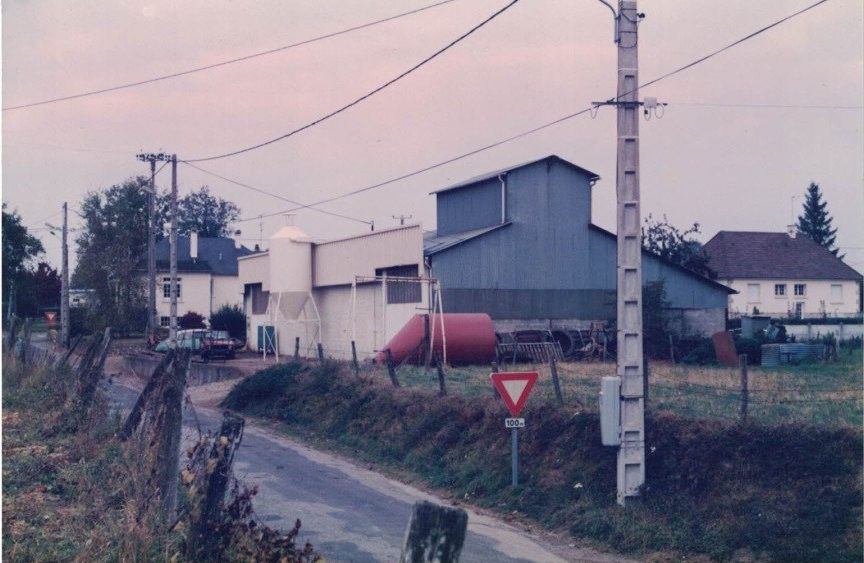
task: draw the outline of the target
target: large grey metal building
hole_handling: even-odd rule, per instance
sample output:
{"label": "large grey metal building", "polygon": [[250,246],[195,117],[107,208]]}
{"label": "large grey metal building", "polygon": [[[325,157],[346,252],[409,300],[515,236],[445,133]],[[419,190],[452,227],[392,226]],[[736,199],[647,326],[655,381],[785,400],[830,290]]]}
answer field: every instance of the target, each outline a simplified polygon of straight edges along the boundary
{"label": "large grey metal building", "polygon": [[[442,281],[444,306],[447,312],[487,312],[501,331],[517,328],[585,328],[589,322],[615,319],[616,243],[615,235],[591,223],[591,191],[598,175],[553,155],[539,160],[498,171],[434,192],[437,200],[437,231],[425,234],[424,253],[432,275]],[[643,251],[643,283],[663,280],[678,331],[684,335],[707,334],[724,329],[729,294],[735,292],[721,284]]]}

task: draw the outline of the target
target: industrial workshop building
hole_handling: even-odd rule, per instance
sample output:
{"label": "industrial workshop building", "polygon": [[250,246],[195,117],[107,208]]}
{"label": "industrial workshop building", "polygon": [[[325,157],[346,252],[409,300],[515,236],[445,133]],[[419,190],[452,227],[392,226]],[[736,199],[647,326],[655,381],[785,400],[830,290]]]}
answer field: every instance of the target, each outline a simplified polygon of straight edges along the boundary
{"label": "industrial workshop building", "polygon": [[[553,155],[539,160],[493,172],[435,192],[437,209],[437,231],[425,234],[424,251],[431,276],[440,280],[445,312],[486,312],[492,317],[497,331],[537,328],[585,329],[592,322],[616,318],[616,236],[591,223],[592,187],[599,177],[594,173]],[[735,290],[643,251],[643,284],[663,279],[670,308],[667,312],[679,335],[706,335],[725,329],[728,295]]]}
{"label": "industrial workshop building", "polygon": [[[287,225],[270,238],[269,250],[237,258],[247,320],[248,344],[253,349],[291,356],[298,342],[300,356],[315,356],[320,342],[327,357],[351,358],[351,341],[355,341],[359,359],[371,358],[416,314],[428,313],[433,306],[444,313],[488,313],[499,333],[525,329],[586,329],[594,322],[615,319],[616,263],[616,235],[591,224],[591,190],[599,176],[553,155],[541,160],[499,171],[435,192],[437,203],[437,231],[424,233],[419,225],[404,226],[322,243],[312,242],[297,226]],[[725,328],[728,295],[735,290],[643,251],[643,283],[664,280],[673,328],[681,335],[708,335]]]}
{"label": "industrial workshop building", "polygon": [[430,286],[423,279],[422,231],[419,224],[371,232],[343,239],[320,243],[312,242],[296,225],[286,225],[270,238],[268,250],[238,259],[240,281],[243,289],[243,302],[247,317],[247,342],[251,349],[292,356],[298,344],[300,356],[315,357],[319,342],[326,356],[344,359],[352,357],[351,342],[355,340],[358,357],[364,359],[371,357],[415,314],[428,312]]}

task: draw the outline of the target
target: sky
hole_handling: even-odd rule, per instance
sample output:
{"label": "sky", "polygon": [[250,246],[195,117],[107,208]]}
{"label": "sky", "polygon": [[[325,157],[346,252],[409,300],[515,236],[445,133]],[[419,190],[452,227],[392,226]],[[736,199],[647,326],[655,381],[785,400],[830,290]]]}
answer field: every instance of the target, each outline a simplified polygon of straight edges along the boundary
{"label": "sky", "polygon": [[[703,243],[720,230],[783,231],[799,211],[809,182],[820,184],[848,263],[864,272],[864,4],[858,0],[832,0],[696,66],[640,91],[669,104],[662,117],[640,122],[642,215],[663,216],[682,229],[698,221]],[[2,198],[44,242],[50,263],[60,264],[60,240],[42,226],[59,223],[63,200],[75,211],[88,191],[102,189],[149,170],[134,157],[140,151],[167,151],[185,160],[225,153],[280,136],[358,98],[426,58],[507,4],[509,0],[455,0],[413,15],[258,58],[144,86],[2,113]],[[611,12],[597,0],[522,0],[474,34],[399,82],[327,121],[260,150],[199,164],[202,168],[296,201],[312,202],[382,182],[467,153],[583,109],[615,95],[616,57]],[[5,0],[2,4],[2,98],[5,107],[146,79],[302,41],[432,4],[435,0],[184,1]],[[428,229],[436,227],[433,191],[483,173],[555,154],[602,176],[593,191],[593,222],[615,230],[615,118],[613,109],[601,108],[594,117],[586,114],[416,176],[320,207],[386,227],[399,223],[393,216],[409,215]],[[699,58],[808,5],[815,0],[641,0],[638,9],[646,15],[639,28],[640,82],[646,82]],[[283,201],[241,188],[181,164],[178,170],[180,196],[203,185],[242,208],[241,242],[250,247],[286,223],[281,215],[259,220],[258,216],[293,207]],[[294,221],[315,239],[332,239],[368,230],[370,226],[306,210],[298,211]],[[167,167],[156,181],[163,190],[171,185]],[[71,212],[70,227],[81,220]]]}

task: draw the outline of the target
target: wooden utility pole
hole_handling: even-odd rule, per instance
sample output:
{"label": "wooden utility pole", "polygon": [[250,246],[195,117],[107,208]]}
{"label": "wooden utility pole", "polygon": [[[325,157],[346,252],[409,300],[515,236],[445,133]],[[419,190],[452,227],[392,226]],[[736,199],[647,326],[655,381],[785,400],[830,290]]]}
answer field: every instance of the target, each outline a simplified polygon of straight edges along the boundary
{"label": "wooden utility pole", "polygon": [[68,203],[64,202],[62,207],[63,213],[62,240],[62,261],[61,284],[61,334],[60,338],[61,344],[64,348],[68,348],[70,340],[70,328],[69,283],[68,248]]}
{"label": "wooden utility pole", "polygon": [[178,192],[177,179],[177,163],[176,154],[171,155],[172,180],[171,199],[170,248],[170,327],[169,340],[171,348],[176,347],[177,333],[177,302],[178,294],[177,271],[177,216],[178,212],[177,207]]}

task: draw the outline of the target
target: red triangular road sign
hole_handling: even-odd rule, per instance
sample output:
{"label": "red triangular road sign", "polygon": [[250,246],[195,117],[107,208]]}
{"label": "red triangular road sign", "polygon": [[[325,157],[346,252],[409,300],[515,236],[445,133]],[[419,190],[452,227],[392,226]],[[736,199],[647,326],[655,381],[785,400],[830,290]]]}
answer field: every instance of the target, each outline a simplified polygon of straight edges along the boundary
{"label": "red triangular road sign", "polygon": [[512,416],[516,417],[522,409],[528,398],[537,380],[538,376],[538,372],[502,372],[490,374],[492,381],[505,403]]}

